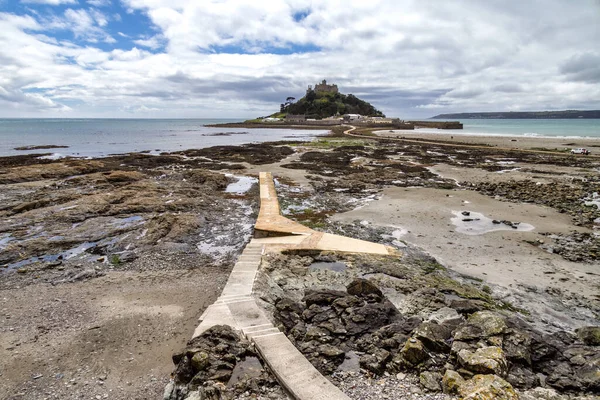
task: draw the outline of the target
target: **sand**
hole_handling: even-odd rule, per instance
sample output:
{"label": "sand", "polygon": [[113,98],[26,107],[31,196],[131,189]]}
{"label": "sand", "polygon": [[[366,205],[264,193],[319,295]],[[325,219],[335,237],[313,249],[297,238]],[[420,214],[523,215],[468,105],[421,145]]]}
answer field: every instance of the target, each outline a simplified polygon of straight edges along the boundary
{"label": "sand", "polygon": [[573,138],[559,137],[555,138],[547,137],[505,136],[482,136],[465,134],[460,131],[447,130],[439,133],[431,133],[431,129],[416,129],[413,131],[380,131],[376,133],[380,136],[389,137],[403,137],[409,139],[413,139],[439,141],[467,143],[474,145],[489,145],[501,148],[532,149],[536,148],[561,151],[584,147],[591,151],[592,155],[600,155],[600,138]]}

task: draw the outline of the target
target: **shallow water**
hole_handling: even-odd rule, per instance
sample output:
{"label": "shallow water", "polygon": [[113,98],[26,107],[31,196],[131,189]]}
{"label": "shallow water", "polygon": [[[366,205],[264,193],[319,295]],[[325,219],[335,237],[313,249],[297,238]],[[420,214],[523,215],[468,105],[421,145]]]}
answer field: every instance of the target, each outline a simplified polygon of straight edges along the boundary
{"label": "shallow water", "polygon": [[510,226],[503,223],[494,223],[492,219],[487,217],[483,214],[471,211],[468,216],[462,215],[462,211],[451,211],[456,217],[451,218],[451,222],[456,226],[456,232],[468,235],[480,235],[491,232],[498,231],[530,231],[536,228],[534,226],[526,223],[519,223],[516,228]]}
{"label": "shallow water", "polygon": [[[238,145],[246,143],[287,140],[310,140],[316,136],[328,132],[328,130],[319,131],[278,129],[216,128],[205,127],[206,124],[233,122],[240,120],[197,119],[0,119],[0,156],[52,153],[51,158],[58,158],[66,156],[89,157],[102,157],[112,154],[147,151],[151,154],[209,147],[220,145]],[[46,149],[19,151],[13,148],[27,145],[66,145],[70,148]],[[222,136],[207,136],[224,132],[247,133]]]}
{"label": "shallow water", "polygon": [[236,176],[229,174],[225,176],[233,178],[238,180],[229,184],[224,192],[230,193],[241,194],[245,194],[251,189],[254,184],[258,183],[258,179],[253,177],[245,176]]}
{"label": "shallow water", "polygon": [[[446,134],[449,136],[471,135],[494,136],[537,137],[581,137],[600,138],[600,119],[467,119],[459,121],[463,123],[463,130],[446,130],[430,128],[419,128],[412,131],[403,131],[407,133],[425,133]],[[396,132],[404,132],[400,130]]]}

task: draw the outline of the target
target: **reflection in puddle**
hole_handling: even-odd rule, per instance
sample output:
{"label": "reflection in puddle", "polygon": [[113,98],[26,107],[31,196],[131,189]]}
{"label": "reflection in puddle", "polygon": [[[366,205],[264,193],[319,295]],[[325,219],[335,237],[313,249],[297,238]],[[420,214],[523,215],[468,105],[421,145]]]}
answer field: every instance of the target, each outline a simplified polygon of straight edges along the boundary
{"label": "reflection in puddle", "polygon": [[132,216],[130,217],[117,219],[111,222],[111,226],[112,225],[118,228],[126,228],[135,225],[139,223],[141,224],[144,223],[143,218],[142,216]]}
{"label": "reflection in puddle", "polygon": [[343,363],[338,366],[337,371],[346,372],[359,372],[360,368],[359,357],[357,353],[353,351],[347,351],[345,354],[345,358]]}
{"label": "reflection in puddle", "polygon": [[225,192],[230,193],[243,194],[249,191],[254,184],[258,182],[257,178],[246,176],[235,176],[230,174],[226,174],[227,177],[233,178],[237,179],[237,181],[229,184],[225,190]]}
{"label": "reflection in puddle", "polygon": [[337,272],[344,272],[347,268],[346,264],[338,262],[315,262],[317,263],[312,263],[309,267],[309,271],[320,271],[327,270]]}
{"label": "reflection in puddle", "polygon": [[254,357],[246,357],[246,359],[237,363],[234,368],[231,376],[227,384],[229,388],[234,386],[241,380],[249,378],[258,378],[261,374],[263,370],[261,363],[258,358]]}
{"label": "reflection in puddle", "polygon": [[94,247],[99,243],[96,242],[84,242],[78,246],[59,253],[30,258],[13,263],[7,265],[9,269],[17,269],[34,263],[41,262],[54,262],[60,260],[67,260],[72,258],[83,253],[87,250]]}
{"label": "reflection in puddle", "polygon": [[14,240],[14,238],[10,235],[12,234],[2,234],[4,235],[0,236],[0,249],[5,249],[10,241]]}
{"label": "reflection in puddle", "polygon": [[455,231],[461,233],[469,235],[477,235],[484,234],[489,232],[506,230],[511,231],[530,231],[534,229],[534,226],[526,223],[513,222],[511,225],[507,222],[498,221],[485,217],[483,214],[475,212],[470,212],[466,215],[459,211],[451,211],[456,217],[451,218],[451,222],[457,227]]}

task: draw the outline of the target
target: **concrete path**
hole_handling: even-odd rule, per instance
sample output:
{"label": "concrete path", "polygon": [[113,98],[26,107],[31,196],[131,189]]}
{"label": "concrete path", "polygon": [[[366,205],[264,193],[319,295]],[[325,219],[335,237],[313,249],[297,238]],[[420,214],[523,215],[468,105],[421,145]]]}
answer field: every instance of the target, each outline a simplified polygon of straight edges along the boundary
{"label": "concrete path", "polygon": [[281,385],[297,400],[350,400],[347,396],[321,374],[296,348],[282,332],[272,324],[265,313],[258,305],[253,296],[253,288],[263,254],[287,249],[302,250],[323,250],[387,255],[397,254],[395,250],[379,244],[318,232],[286,218],[281,215],[272,175],[261,171],[259,179],[261,206],[255,229],[255,236],[245,248],[234,267],[220,297],[200,316],[200,323],[192,337],[197,337],[214,325],[228,325],[240,331],[255,344],[256,348],[276,376]]}

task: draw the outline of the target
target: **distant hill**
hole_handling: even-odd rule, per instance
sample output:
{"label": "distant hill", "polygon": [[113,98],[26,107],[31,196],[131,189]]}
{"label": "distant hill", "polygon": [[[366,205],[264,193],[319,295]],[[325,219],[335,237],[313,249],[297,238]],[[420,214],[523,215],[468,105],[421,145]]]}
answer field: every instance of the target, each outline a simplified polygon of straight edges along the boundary
{"label": "distant hill", "polygon": [[596,118],[600,119],[600,110],[565,110],[563,111],[550,111],[528,112],[488,112],[466,113],[440,114],[431,118],[433,119],[576,119],[580,118],[585,119],[592,119]]}
{"label": "distant hill", "polygon": [[321,119],[337,115],[350,114],[360,114],[364,116],[372,116],[385,117],[385,115],[369,103],[351,94],[346,95],[339,92],[336,85],[327,85],[325,81],[321,84],[317,84],[313,90],[310,86],[305,96],[295,102],[293,97],[288,97],[285,104],[281,104],[280,112],[272,115],[274,117],[284,117],[288,114],[299,115],[306,115],[307,118]]}

